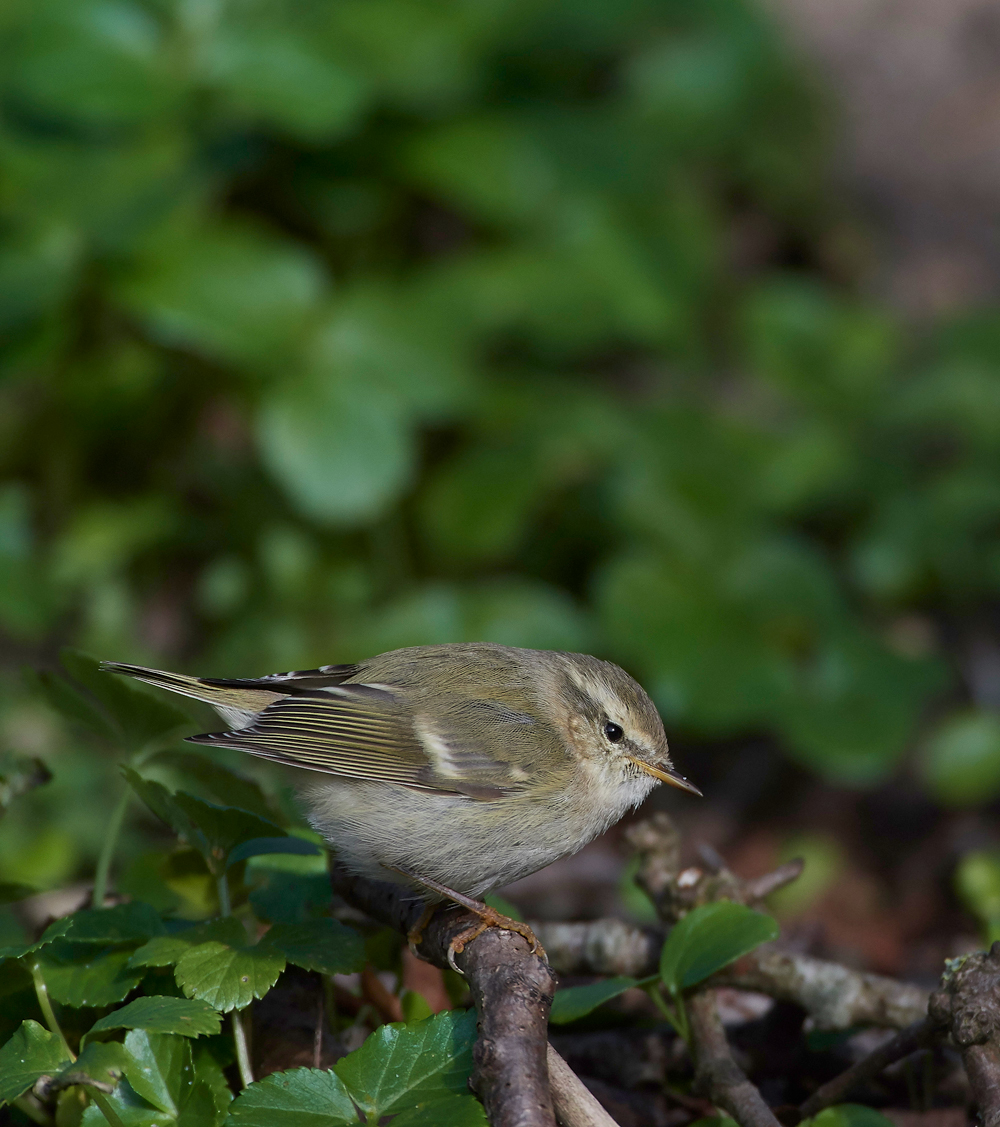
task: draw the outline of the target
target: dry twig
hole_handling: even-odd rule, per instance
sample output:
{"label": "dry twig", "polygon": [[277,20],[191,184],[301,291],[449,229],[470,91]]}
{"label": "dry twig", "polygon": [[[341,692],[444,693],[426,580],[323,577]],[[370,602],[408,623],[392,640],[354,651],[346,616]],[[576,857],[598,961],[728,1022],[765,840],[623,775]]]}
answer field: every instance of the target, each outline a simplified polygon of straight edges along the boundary
{"label": "dry twig", "polygon": [[799,1108],[803,1118],[814,1116],[824,1108],[844,1101],[851,1092],[861,1084],[877,1076],[888,1066],[918,1050],[929,1046],[941,1036],[942,1029],[935,1021],[926,1017],[901,1031],[873,1052],[816,1090]]}
{"label": "dry twig", "polygon": [[750,1082],[733,1058],[716,1006],[714,991],[706,990],[691,997],[688,1002],[688,1014],[690,1023],[695,1064],[695,1088],[727,1112],[743,1127],[780,1127],[779,1123],[754,1084]]}

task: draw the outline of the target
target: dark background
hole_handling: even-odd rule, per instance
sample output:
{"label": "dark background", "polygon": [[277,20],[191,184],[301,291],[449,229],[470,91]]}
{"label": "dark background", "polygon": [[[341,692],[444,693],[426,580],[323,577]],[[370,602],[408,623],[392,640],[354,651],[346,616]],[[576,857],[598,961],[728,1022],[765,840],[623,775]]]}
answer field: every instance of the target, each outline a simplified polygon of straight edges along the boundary
{"label": "dark background", "polygon": [[[52,667],[67,642],[100,656],[224,676],[343,662],[401,645],[466,639],[593,652],[624,664],[660,706],[679,765],[706,790],[706,801],[656,794],[684,823],[691,849],[706,840],[748,875],[796,852],[808,858],[806,876],[774,906],[803,945],[879,970],[922,976],[1000,928],[1000,869],[995,818],[1000,787],[1000,258],[997,243],[1000,26],[989,4],[839,5],[790,0],[772,9],[742,0],[231,0],[10,0],[0,17],[0,760],[39,755],[55,775],[0,819],[0,878],[48,889],[87,881],[119,786],[115,761],[67,729],[20,680],[21,665]],[[617,834],[509,892],[527,912],[571,916],[646,909],[622,869],[624,853]],[[130,857],[156,841],[158,829],[135,810],[126,831]]]}

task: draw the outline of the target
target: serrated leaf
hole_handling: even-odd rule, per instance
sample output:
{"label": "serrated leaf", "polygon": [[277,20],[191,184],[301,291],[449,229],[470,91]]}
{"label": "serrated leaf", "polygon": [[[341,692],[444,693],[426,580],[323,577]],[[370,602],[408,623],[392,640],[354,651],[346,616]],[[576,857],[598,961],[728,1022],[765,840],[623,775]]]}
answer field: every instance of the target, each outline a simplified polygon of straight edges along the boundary
{"label": "serrated leaf", "polygon": [[10,1039],[0,1049],[0,1103],[8,1102],[22,1095],[41,1075],[54,1075],[60,1072],[69,1062],[60,1038],[33,1020],[23,1022]]}
{"label": "serrated leaf", "polygon": [[722,900],[695,908],[670,931],[661,953],[660,974],[665,986],[674,995],[702,981],[710,975],[767,941],[777,938],[779,929],[776,921],[771,917],[730,901]]}
{"label": "serrated leaf", "polygon": [[137,1094],[157,1109],[176,1116],[187,1099],[194,1081],[193,1059],[190,1041],[184,1037],[135,1029],[126,1034],[124,1045],[129,1059],[126,1065],[126,1077]]}
{"label": "serrated leaf", "polygon": [[215,1008],[224,1012],[245,1007],[255,998],[261,998],[272,987],[285,966],[285,956],[272,948],[260,945],[253,947],[233,947],[219,942],[208,942],[192,948],[175,965],[175,978],[188,997],[201,998]]}
{"label": "serrated leaf", "polygon": [[224,917],[211,920],[171,935],[154,938],[133,953],[129,965],[157,967],[173,965],[193,947],[212,941],[237,947],[246,945],[246,932],[239,920],[233,917]]}
{"label": "serrated leaf", "polygon": [[476,1034],[476,1016],[474,1011],[446,1011],[412,1025],[396,1023],[381,1026],[371,1034],[361,1047],[337,1063],[334,1070],[344,1082],[352,1099],[371,1120],[396,1110],[402,1110],[455,1094],[465,1094],[472,1065],[472,1048]]}
{"label": "serrated leaf", "polygon": [[124,745],[135,752],[155,739],[168,736],[191,723],[190,718],[176,706],[153,695],[145,689],[116,675],[100,671],[98,660],[78,650],[66,648],[60,652],[61,662],[74,679],[93,695],[109,716],[121,735]]}
{"label": "serrated leaf", "polygon": [[205,1044],[192,1046],[196,1083],[204,1083],[212,1093],[217,1114],[216,1122],[221,1123],[233,1098],[233,1094],[222,1068]]}
{"label": "serrated leaf", "polygon": [[55,711],[72,723],[81,726],[107,743],[117,743],[121,734],[109,716],[92,700],[61,676],[45,671],[25,670],[25,679],[29,686],[37,691]]}
{"label": "serrated leaf", "polygon": [[225,1109],[219,1110],[213,1090],[206,1082],[196,1079],[181,1110],[177,1120],[177,1127],[217,1127],[225,1117]]}
{"label": "serrated leaf", "polygon": [[64,917],[52,922],[45,930],[38,940],[30,944],[11,945],[6,947],[0,947],[0,960],[11,958],[20,958],[25,955],[34,953],[40,950],[66,935],[72,925],[69,917]]}
{"label": "serrated leaf", "polygon": [[79,910],[67,918],[72,926],[63,938],[66,943],[113,944],[133,944],[165,933],[165,928],[159,916],[151,906],[140,901],[132,902],[109,908]]}
{"label": "serrated leaf", "polygon": [[565,1024],[582,1018],[606,1002],[618,996],[638,984],[638,980],[624,975],[589,984],[556,990],[549,1018],[551,1024]]}
{"label": "serrated leaf", "polygon": [[142,777],[130,767],[122,766],[122,773],[138,795],[154,813],[169,825],[203,855],[211,870],[218,873],[224,870],[226,857],[232,848],[244,841],[260,838],[283,838],[288,836],[281,827],[250,812],[241,809],[213,804],[181,791],[172,794],[160,783]]}
{"label": "serrated leaf", "polygon": [[143,976],[142,969],[132,970],[129,965],[131,953],[128,949],[103,947],[92,948],[85,945],[69,944],[61,940],[34,956],[51,997],[59,1003],[76,1007],[91,1006],[107,1006],[123,1000],[129,992],[137,987]]}
{"label": "serrated leaf", "polygon": [[154,1033],[174,1033],[189,1037],[218,1034],[221,1028],[221,1018],[213,1008],[202,1000],[161,996],[151,996],[138,998],[97,1021],[91,1028],[88,1035],[103,1031],[121,1028],[130,1029],[141,1029]]}
{"label": "serrated leaf", "polygon": [[231,770],[202,754],[191,751],[164,750],[144,761],[150,764],[161,763],[185,775],[196,779],[218,800],[228,805],[248,811],[268,820],[273,819],[273,813],[263,792],[256,782]]}
{"label": "serrated leaf", "polygon": [[476,1098],[470,1095],[457,1095],[434,1101],[421,1106],[404,1111],[392,1120],[393,1127],[489,1127],[483,1106]]}
{"label": "serrated leaf", "polygon": [[234,847],[245,841],[262,838],[284,838],[288,836],[281,827],[250,812],[233,807],[215,805],[180,791],[173,795],[173,800],[191,822],[200,830],[206,841],[211,855],[218,859],[224,859]]}
{"label": "serrated leaf", "polygon": [[123,765],[121,769],[122,774],[138,796],[155,815],[170,826],[176,833],[204,855],[208,849],[207,841],[180,806],[175,801],[170,791],[157,781],[145,779],[129,766]]}
{"label": "serrated leaf", "polygon": [[247,1087],[230,1105],[226,1127],[338,1127],[358,1124],[357,1113],[345,1086],[333,1071],[300,1068],[274,1074]]}
{"label": "serrated leaf", "polygon": [[235,846],[228,856],[228,865],[232,866],[240,861],[253,857],[276,854],[282,854],[306,856],[318,856],[322,852],[316,844],[294,835],[279,838],[269,837],[252,838]]}
{"label": "serrated leaf", "polygon": [[351,973],[362,968],[365,960],[364,941],[359,933],[336,920],[322,919],[295,924],[281,923],[273,925],[261,941],[260,947],[272,947],[290,962],[305,969],[329,975]]}

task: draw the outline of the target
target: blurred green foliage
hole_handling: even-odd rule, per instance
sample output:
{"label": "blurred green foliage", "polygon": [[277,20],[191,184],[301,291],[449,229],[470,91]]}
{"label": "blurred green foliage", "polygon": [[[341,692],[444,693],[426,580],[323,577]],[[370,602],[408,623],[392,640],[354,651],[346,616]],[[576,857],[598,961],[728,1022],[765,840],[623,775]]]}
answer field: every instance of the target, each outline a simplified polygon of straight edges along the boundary
{"label": "blurred green foliage", "polygon": [[[1000,318],[988,310],[915,335],[851,283],[853,233],[828,193],[820,102],[752,0],[9,0],[0,16],[0,616],[10,656],[37,655],[64,638],[106,657],[168,663],[218,675],[310,666],[414,643],[471,639],[593,651],[620,661],[649,687],[673,733],[690,743],[767,732],[795,759],[835,781],[868,785],[887,777],[916,739],[921,718],[943,718],[924,759],[927,786],[946,801],[974,804],[1000,795],[1000,736],[961,681],[1000,587]],[[65,863],[69,816],[45,830],[8,821],[0,878],[46,880]],[[50,796],[24,805],[35,821],[102,787],[66,749]],[[3,739],[23,750],[60,741],[10,688]]]}

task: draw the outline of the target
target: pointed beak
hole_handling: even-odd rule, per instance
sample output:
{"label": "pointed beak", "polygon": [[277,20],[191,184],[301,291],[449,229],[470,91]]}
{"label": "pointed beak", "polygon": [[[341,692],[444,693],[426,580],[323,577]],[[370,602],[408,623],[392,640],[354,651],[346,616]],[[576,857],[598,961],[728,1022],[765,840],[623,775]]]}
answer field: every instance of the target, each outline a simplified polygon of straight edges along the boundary
{"label": "pointed beak", "polygon": [[702,792],[692,783],[672,769],[662,769],[642,760],[632,756],[626,757],[643,771],[656,779],[674,787],[690,792],[702,798]]}

